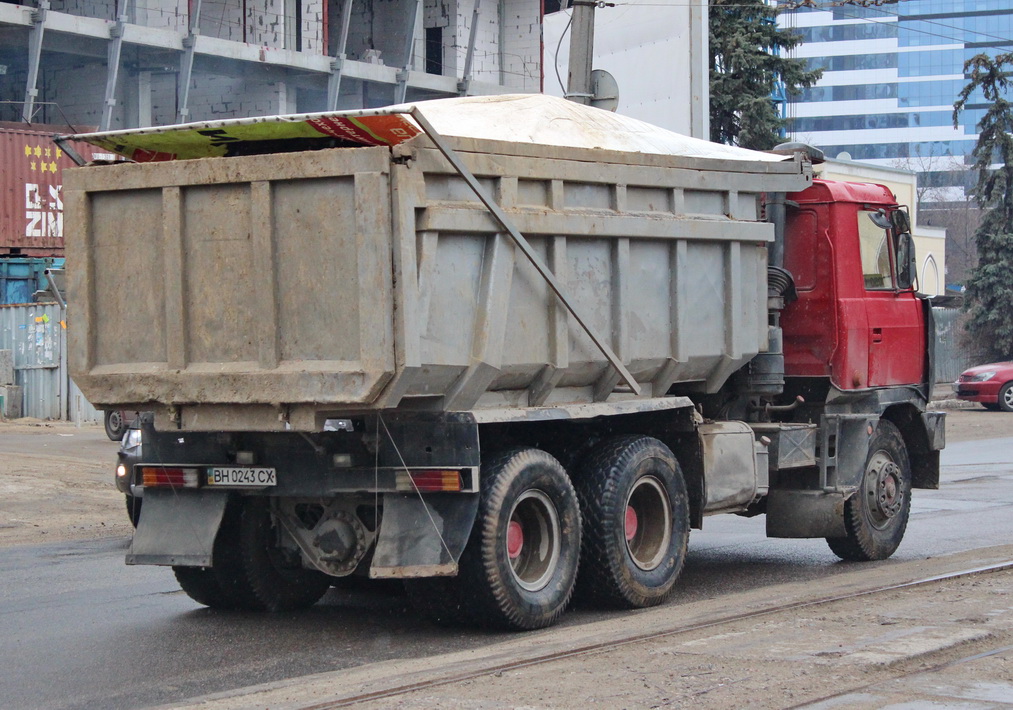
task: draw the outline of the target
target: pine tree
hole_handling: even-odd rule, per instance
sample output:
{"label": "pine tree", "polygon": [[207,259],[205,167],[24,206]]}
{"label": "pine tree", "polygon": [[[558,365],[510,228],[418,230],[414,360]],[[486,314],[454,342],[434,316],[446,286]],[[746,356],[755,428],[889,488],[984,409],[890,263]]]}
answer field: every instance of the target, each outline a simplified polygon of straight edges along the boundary
{"label": "pine tree", "polygon": [[777,27],[776,20],[778,10],[761,0],[711,0],[709,10],[710,78],[710,140],[761,150],[769,149],[781,142],[780,133],[783,123],[771,98],[777,79],[783,81],[788,95],[793,96],[816,83],[822,74],[822,70],[807,70],[805,61],[781,56],[774,52],[792,49],[802,41],[799,35]]}
{"label": "pine tree", "polygon": [[977,179],[971,194],[982,210],[982,218],[975,235],[978,261],[965,282],[965,307],[969,314],[967,328],[982,357],[992,360],[1013,359],[1013,107],[1007,97],[1010,86],[1009,67],[1013,62],[1013,52],[992,56],[978,54],[965,62],[964,75],[971,77],[954,104],[953,121],[956,128],[959,112],[972,106],[986,109],[979,125],[979,137],[972,153]]}

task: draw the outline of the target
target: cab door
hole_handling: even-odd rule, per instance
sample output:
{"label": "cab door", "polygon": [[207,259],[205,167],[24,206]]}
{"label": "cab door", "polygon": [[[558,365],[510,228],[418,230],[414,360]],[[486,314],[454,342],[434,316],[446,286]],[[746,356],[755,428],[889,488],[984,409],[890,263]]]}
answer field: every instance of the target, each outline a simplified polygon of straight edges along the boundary
{"label": "cab door", "polygon": [[922,306],[912,287],[901,289],[898,285],[894,230],[888,226],[890,222],[882,210],[867,208],[858,210],[858,229],[865,294],[865,307],[868,325],[868,387],[923,383],[925,378],[926,334]]}

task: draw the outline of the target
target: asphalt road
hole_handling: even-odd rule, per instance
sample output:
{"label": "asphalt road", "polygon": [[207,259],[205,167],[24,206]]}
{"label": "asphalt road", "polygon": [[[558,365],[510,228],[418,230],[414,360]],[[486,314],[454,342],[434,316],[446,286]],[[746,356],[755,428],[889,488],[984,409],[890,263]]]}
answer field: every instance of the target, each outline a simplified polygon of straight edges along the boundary
{"label": "asphalt road", "polygon": [[[308,612],[267,616],[212,612],[196,605],[179,591],[169,569],[124,566],[125,538],[0,549],[0,697],[4,708],[132,708],[171,703],[201,695],[382,660],[419,657],[449,650],[466,650],[504,639],[504,634],[435,627],[415,619],[396,589],[384,586],[367,591],[333,592]],[[874,564],[883,566],[1013,541],[1013,438],[951,444],[943,453],[943,485],[939,491],[916,491],[907,537],[893,559]],[[815,580],[855,568],[832,555],[822,540],[769,540],[763,537],[764,518],[708,517],[703,531],[692,531],[689,560],[672,605],[788,581]],[[564,617],[563,628],[622,614],[577,608]]]}

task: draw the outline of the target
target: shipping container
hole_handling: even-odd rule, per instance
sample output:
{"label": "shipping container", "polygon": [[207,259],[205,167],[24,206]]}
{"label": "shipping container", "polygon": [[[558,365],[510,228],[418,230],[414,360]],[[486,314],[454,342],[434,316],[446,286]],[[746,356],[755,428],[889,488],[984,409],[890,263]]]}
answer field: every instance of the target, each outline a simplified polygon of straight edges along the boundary
{"label": "shipping container", "polygon": [[64,268],[64,258],[40,257],[31,258],[15,257],[0,257],[0,305],[27,304],[35,302],[34,293],[48,288],[48,281],[45,270]]}
{"label": "shipping container", "polygon": [[[75,164],[52,140],[53,135],[66,132],[66,126],[26,125],[12,123],[0,123],[0,235],[0,254],[28,257],[62,257],[64,247],[63,218],[62,170]],[[85,160],[109,157],[86,144],[74,144]]]}

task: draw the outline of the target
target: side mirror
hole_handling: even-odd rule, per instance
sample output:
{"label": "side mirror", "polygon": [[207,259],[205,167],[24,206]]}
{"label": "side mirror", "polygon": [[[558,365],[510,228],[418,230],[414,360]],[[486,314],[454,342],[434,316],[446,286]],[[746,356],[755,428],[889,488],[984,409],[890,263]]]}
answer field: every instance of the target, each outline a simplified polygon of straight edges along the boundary
{"label": "side mirror", "polygon": [[882,229],[889,229],[894,226],[890,217],[888,217],[885,210],[879,209],[881,210],[868,212],[869,217],[872,222]]}
{"label": "side mirror", "polygon": [[890,222],[895,234],[910,233],[911,229],[909,214],[903,209],[896,209],[890,213]]}
{"label": "side mirror", "polygon": [[908,231],[897,235],[895,239],[895,260],[897,268],[897,287],[902,290],[910,289],[914,286],[917,270],[917,264],[913,237]]}

